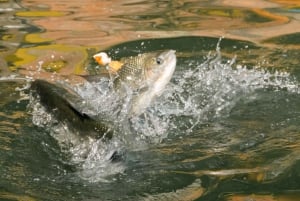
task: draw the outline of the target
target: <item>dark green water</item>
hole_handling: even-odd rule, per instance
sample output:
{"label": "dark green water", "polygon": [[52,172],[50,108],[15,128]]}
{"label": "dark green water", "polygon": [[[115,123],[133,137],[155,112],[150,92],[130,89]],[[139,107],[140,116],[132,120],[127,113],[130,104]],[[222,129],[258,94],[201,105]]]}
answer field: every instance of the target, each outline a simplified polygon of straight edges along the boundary
{"label": "dark green water", "polygon": [[[222,200],[230,200],[239,195],[254,195],[281,197],[295,201],[300,195],[300,134],[300,91],[299,87],[300,77],[299,64],[300,52],[297,40],[298,33],[270,38],[264,42],[281,46],[264,46],[245,41],[224,38],[218,47],[219,37],[189,36],[155,39],[141,39],[114,45],[104,51],[116,59],[125,56],[160,49],[175,49],[178,61],[175,73],[164,94],[154,104],[147,113],[149,118],[146,122],[136,122],[136,130],[131,133],[121,132],[126,125],[121,124],[115,138],[105,144],[96,141],[86,142],[82,144],[75,142],[71,147],[68,142],[73,140],[73,134],[62,126],[46,119],[47,113],[32,105],[28,99],[29,89],[18,89],[26,86],[26,82],[21,80],[17,81],[9,76],[18,65],[18,60],[30,63],[22,50],[27,48],[35,56],[37,52],[48,53],[42,48],[45,44],[29,42],[24,39],[7,40],[7,35],[17,36],[40,32],[39,28],[30,24],[31,20],[22,23],[22,17],[13,18],[13,14],[3,10],[4,19],[14,19],[2,25],[2,40],[1,49],[3,64],[1,69],[0,94],[0,200],[203,200],[207,201]],[[55,51],[64,53],[64,59],[71,63],[78,61],[73,57],[65,56],[75,51],[84,52],[88,55],[84,65],[92,70],[94,64],[90,57],[94,52],[95,47],[87,46],[73,47],[72,51],[51,45],[60,44],[58,40],[47,45]],[[121,160],[113,162],[107,160],[107,156],[116,149],[123,153]],[[87,87],[79,90],[83,97],[91,101],[93,91]],[[106,101],[99,94],[94,94],[99,100],[95,101],[96,108],[102,108]],[[193,10],[191,4],[176,5],[183,10]],[[253,15],[248,20],[264,22]],[[13,23],[18,24],[16,28],[6,28]],[[194,18],[185,18],[185,22],[193,22]],[[82,157],[82,152],[87,153],[88,157]],[[44,59],[39,54],[37,60]],[[65,48],[71,45],[62,43]],[[203,6],[211,4],[203,2]],[[174,29],[181,29],[179,25]]]}

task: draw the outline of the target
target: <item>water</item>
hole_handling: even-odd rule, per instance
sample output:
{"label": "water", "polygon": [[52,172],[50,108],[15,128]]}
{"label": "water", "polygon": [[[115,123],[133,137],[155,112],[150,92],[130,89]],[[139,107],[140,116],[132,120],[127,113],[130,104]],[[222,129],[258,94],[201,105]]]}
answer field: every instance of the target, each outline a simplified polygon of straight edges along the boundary
{"label": "water", "polygon": [[[69,5],[50,2],[39,3],[22,1],[20,5],[13,2],[4,2],[1,12],[2,22],[1,60],[0,139],[1,160],[0,199],[5,200],[223,200],[276,199],[297,200],[299,196],[299,120],[299,54],[297,24],[299,17],[296,4],[275,6],[275,2],[244,3],[235,8],[228,0],[216,7],[216,2],[151,2],[147,3],[131,2],[98,5],[98,2],[73,3]],[[126,56],[159,49],[175,49],[179,60],[174,76],[162,96],[156,100],[143,117],[127,120],[126,109],[130,102],[114,93],[105,81],[82,85],[78,84],[83,80],[68,75],[93,72],[95,64],[90,58],[98,49],[109,47],[105,51],[115,59]],[[59,80],[79,93],[87,103],[85,108],[88,113],[107,119],[114,124],[114,138],[106,142],[93,139],[82,141],[64,124],[45,111],[38,101],[31,98],[27,83],[28,77],[37,77],[50,80]],[[284,17],[293,15],[292,19],[287,24]],[[65,26],[54,25],[62,19]],[[116,160],[110,161],[114,153],[118,153]],[[158,38],[167,34],[173,38]],[[255,24],[256,28],[249,28],[250,24]],[[240,38],[257,43],[241,41]],[[226,23],[220,31],[219,26]],[[21,67],[17,72],[11,72]]]}

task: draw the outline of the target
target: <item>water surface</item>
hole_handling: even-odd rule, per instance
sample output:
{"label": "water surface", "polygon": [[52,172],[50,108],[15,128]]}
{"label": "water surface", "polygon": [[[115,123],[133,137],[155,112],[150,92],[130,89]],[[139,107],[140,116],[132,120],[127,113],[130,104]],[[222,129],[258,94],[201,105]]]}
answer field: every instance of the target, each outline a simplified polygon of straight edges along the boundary
{"label": "water surface", "polygon": [[[0,90],[0,164],[0,199],[5,200],[245,200],[249,199],[264,200],[296,200],[300,196],[299,155],[300,108],[299,103],[299,55],[299,4],[295,1],[258,1],[245,2],[225,1],[98,1],[70,2],[2,1],[0,12],[1,29],[0,60],[1,67]],[[104,87],[105,83],[100,82],[89,85],[75,85],[83,81],[74,74],[94,73],[95,64],[90,57],[97,51],[104,50],[115,59],[159,49],[175,49],[178,59],[178,64],[174,75],[164,94],[150,107],[145,116],[132,122],[132,129],[128,130],[127,121],[120,116],[114,116],[113,101],[120,98]],[[31,98],[27,81],[36,78],[66,81],[88,102],[92,103],[95,113],[106,112],[115,122],[115,137],[109,142],[94,140],[79,142],[73,133],[63,124],[57,121]],[[110,157],[117,150],[121,157],[112,163]]]}

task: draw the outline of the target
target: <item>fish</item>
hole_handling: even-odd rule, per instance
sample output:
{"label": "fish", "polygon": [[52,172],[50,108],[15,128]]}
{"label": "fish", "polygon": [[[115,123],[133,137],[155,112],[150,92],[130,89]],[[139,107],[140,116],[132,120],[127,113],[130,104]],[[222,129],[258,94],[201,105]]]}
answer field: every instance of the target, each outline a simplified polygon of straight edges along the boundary
{"label": "fish", "polygon": [[[131,106],[128,113],[128,118],[141,115],[151,104],[156,98],[162,94],[166,86],[170,81],[176,66],[176,59],[175,50],[164,50],[162,51],[158,51],[139,54],[136,56],[125,57],[120,59],[123,64],[121,68],[117,71],[113,77],[113,82],[114,88],[118,93],[123,95],[128,92],[128,87],[134,94]],[[98,119],[88,114],[82,109],[85,105],[81,105],[84,101],[82,97],[69,87],[67,88],[61,84],[57,83],[51,83],[45,80],[37,79],[32,82],[31,86],[32,94],[39,99],[40,103],[60,121],[66,122],[70,128],[79,133],[83,133],[84,136],[92,136],[96,138],[111,138],[113,134],[113,124],[103,119]],[[91,77],[85,77],[88,82],[95,81],[95,76],[101,79],[102,75],[96,75]]]}

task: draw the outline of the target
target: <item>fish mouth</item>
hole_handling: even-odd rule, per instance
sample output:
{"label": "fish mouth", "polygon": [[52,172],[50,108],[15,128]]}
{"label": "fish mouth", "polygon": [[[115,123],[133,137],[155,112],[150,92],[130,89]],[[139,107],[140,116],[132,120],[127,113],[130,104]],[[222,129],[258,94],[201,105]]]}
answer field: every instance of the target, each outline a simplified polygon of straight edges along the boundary
{"label": "fish mouth", "polygon": [[176,50],[170,50],[169,49],[168,54],[174,54],[175,56]]}
{"label": "fish mouth", "polygon": [[176,50],[173,50],[171,49],[165,52],[169,55],[172,54],[174,54],[176,53]]}
{"label": "fish mouth", "polygon": [[168,66],[171,67],[174,65],[176,65],[176,53],[175,55],[176,51],[174,50],[169,50],[165,52],[164,57],[166,58],[166,62],[168,62]]}
{"label": "fish mouth", "polygon": [[175,56],[176,50],[169,50],[167,51],[166,51],[162,53],[165,58],[169,58],[167,59],[170,60],[173,58],[176,58],[176,54]]}

